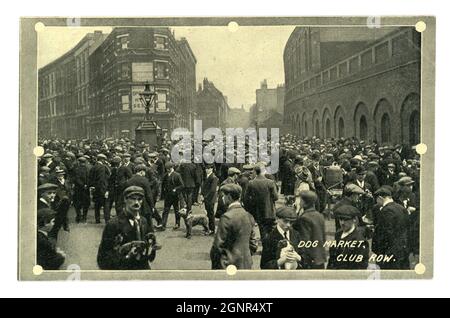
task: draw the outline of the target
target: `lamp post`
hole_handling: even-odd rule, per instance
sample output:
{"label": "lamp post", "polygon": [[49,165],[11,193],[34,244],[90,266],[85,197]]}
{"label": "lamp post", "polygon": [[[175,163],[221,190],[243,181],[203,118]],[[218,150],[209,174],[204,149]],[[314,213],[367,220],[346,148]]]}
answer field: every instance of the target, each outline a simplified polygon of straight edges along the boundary
{"label": "lamp post", "polygon": [[141,93],[139,93],[140,99],[143,104],[145,108],[145,111],[144,120],[151,120],[150,111],[150,106],[154,107],[153,108],[153,113],[152,111],[153,115],[156,111],[154,102],[157,94],[155,92],[154,86],[147,82],[146,82],[144,91]]}
{"label": "lamp post", "polygon": [[[135,140],[137,144],[142,142],[156,148],[158,147],[161,141],[160,138],[162,131],[161,127],[159,127],[153,115],[156,112],[155,101],[156,94],[154,86],[147,82],[143,92],[139,93],[140,100],[145,108],[145,112],[144,119],[138,125],[135,130]],[[152,112],[150,115],[150,109],[152,107]]]}

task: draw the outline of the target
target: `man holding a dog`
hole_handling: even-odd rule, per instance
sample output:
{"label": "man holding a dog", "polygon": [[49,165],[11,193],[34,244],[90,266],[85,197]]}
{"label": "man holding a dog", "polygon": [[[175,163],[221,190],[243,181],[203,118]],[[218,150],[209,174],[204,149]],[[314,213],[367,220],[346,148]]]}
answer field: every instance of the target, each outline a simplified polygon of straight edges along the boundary
{"label": "man holding a dog", "polygon": [[123,193],[125,208],[124,213],[120,214],[108,222],[104,229],[101,242],[98,250],[97,261],[100,269],[111,270],[141,270],[150,269],[150,262],[155,259],[156,252],[161,246],[156,243],[156,238],[152,231],[145,217],[139,214],[145,198],[145,193],[143,188],[136,186],[128,186]]}

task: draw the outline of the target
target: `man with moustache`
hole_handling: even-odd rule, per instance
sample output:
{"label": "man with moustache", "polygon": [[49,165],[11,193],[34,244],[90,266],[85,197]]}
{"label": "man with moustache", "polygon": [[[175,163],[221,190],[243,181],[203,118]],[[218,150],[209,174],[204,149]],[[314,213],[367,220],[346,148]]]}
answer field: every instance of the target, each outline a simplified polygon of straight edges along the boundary
{"label": "man with moustache", "polygon": [[104,229],[101,242],[98,250],[97,261],[100,269],[109,270],[146,270],[151,269],[149,263],[155,259],[156,251],[161,246],[156,243],[156,238],[151,229],[145,217],[140,214],[141,207],[145,196],[144,191],[141,187],[131,186],[124,190],[123,194],[124,200],[124,212],[115,218],[111,219],[107,224]]}

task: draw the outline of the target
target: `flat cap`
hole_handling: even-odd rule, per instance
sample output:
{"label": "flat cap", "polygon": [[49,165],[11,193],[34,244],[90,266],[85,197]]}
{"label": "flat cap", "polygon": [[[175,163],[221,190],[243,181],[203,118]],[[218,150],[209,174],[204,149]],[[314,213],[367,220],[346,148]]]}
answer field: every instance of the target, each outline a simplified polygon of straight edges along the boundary
{"label": "flat cap", "polygon": [[301,191],[299,195],[304,202],[308,204],[312,204],[316,202],[317,200],[317,194],[313,191],[308,190],[306,191]]}
{"label": "flat cap", "polygon": [[346,184],[345,191],[346,193],[363,194],[365,193],[363,189],[357,185],[351,183],[347,185]]}
{"label": "flat cap", "polygon": [[124,190],[123,194],[125,198],[131,195],[135,194],[139,195],[143,197],[144,196],[144,192],[143,188],[142,188],[138,186],[129,186]]}
{"label": "flat cap", "polygon": [[393,168],[395,168],[396,167],[394,163],[390,163],[389,162],[388,167]]}
{"label": "flat cap", "polygon": [[147,169],[147,167],[143,164],[139,164],[135,166],[135,171],[137,172],[142,171],[146,171]]}
{"label": "flat cap", "polygon": [[392,196],[392,190],[390,186],[382,186],[376,191],[374,192],[375,196],[381,196],[383,197],[388,196]]}
{"label": "flat cap", "polygon": [[132,156],[128,153],[125,153],[121,156],[129,158]]}
{"label": "flat cap", "polygon": [[160,149],[162,150],[160,151],[165,152],[170,152],[169,149],[168,149],[164,147]]}
{"label": "flat cap", "polygon": [[66,154],[67,157],[70,157],[75,158],[75,154],[72,152],[68,151]]}
{"label": "flat cap", "polygon": [[43,192],[52,190],[56,190],[58,187],[57,185],[50,183],[45,183],[39,186],[38,187],[38,192],[42,193]]}
{"label": "flat cap", "polygon": [[51,169],[47,166],[41,166],[39,170],[42,171],[49,172]]}
{"label": "flat cap", "polygon": [[361,155],[356,155],[352,158],[359,161],[364,161]]}
{"label": "flat cap", "polygon": [[102,159],[106,160],[107,159],[106,155],[102,154],[98,154],[97,157],[97,159]]}
{"label": "flat cap", "polygon": [[55,173],[58,174],[65,174],[66,173],[65,170],[61,169],[58,165],[58,167],[56,167]]}
{"label": "flat cap", "polygon": [[228,184],[226,184],[221,187],[220,186],[220,191],[221,191],[225,194],[233,194],[235,198],[240,196],[242,192],[242,188],[238,184],[230,183]]}
{"label": "flat cap", "polygon": [[398,184],[402,186],[406,186],[409,185],[414,184],[414,180],[410,177],[409,176],[405,176],[399,179]]}
{"label": "flat cap", "polygon": [[87,160],[85,156],[82,156],[78,158],[78,161],[82,162],[86,162],[86,160]]}
{"label": "flat cap", "polygon": [[112,160],[112,163],[116,163],[117,164],[121,162],[121,157],[117,156],[114,156]]}
{"label": "flat cap", "polygon": [[159,155],[158,154],[157,152],[153,152],[149,154],[149,157],[151,158],[155,158]]}
{"label": "flat cap", "polygon": [[168,169],[170,169],[174,167],[174,163],[170,162],[168,162],[165,164],[165,168]]}
{"label": "flat cap", "polygon": [[360,214],[359,210],[355,207],[350,205],[344,205],[335,210],[334,214],[336,218],[341,219],[349,220],[359,216]]}
{"label": "flat cap", "polygon": [[44,158],[53,158],[53,155],[51,153],[47,153],[42,156]]}
{"label": "flat cap", "polygon": [[282,219],[290,221],[296,221],[297,219],[297,215],[294,209],[291,207],[283,206],[285,207],[281,207],[276,210],[276,217]]}
{"label": "flat cap", "polygon": [[243,170],[250,171],[248,170],[252,170],[254,169],[254,165],[252,164],[247,164],[243,166]]}
{"label": "flat cap", "polygon": [[228,170],[228,176],[232,176],[236,174],[240,174],[241,172],[240,170],[234,167],[230,167]]}

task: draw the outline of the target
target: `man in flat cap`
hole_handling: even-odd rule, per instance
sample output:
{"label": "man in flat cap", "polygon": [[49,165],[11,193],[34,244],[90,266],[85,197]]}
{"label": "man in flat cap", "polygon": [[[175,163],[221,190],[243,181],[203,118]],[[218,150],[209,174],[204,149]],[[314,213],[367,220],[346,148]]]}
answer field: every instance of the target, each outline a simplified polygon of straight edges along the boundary
{"label": "man in flat cap", "polygon": [[298,232],[292,228],[292,224],[297,220],[297,215],[295,211],[292,207],[280,207],[276,213],[276,227],[266,236],[263,247],[260,265],[261,269],[301,269],[301,264],[300,263],[301,259],[298,248],[300,241],[300,236]]}
{"label": "man in flat cap", "polygon": [[218,197],[218,203],[215,216],[216,218],[220,218],[226,210],[223,199],[222,198],[222,194],[220,190],[222,186],[223,186],[227,184],[237,184],[237,181],[241,172],[240,171],[240,170],[234,167],[230,167],[229,169],[228,167],[228,176],[220,185]]}
{"label": "man in flat cap", "polygon": [[165,231],[167,223],[170,209],[173,207],[175,215],[175,224],[173,228],[175,230],[180,227],[180,216],[179,212],[180,196],[184,187],[183,181],[179,173],[174,170],[174,164],[171,162],[167,162],[165,165],[167,173],[164,178],[162,184],[162,189],[161,194],[164,200],[164,208],[162,218],[162,226],[159,230]]}
{"label": "man in flat cap", "polygon": [[37,210],[37,225],[38,229],[37,234],[37,265],[41,265],[44,270],[56,270],[60,268],[64,262],[66,256],[63,251],[56,247],[54,240],[49,238],[48,233],[50,232],[54,225],[55,212],[48,208],[42,208]]}
{"label": "man in flat cap", "polygon": [[105,224],[110,220],[109,210],[104,208],[106,200],[109,196],[108,187],[108,183],[110,175],[110,170],[107,164],[107,157],[103,154],[99,154],[97,157],[97,162],[92,168],[90,172],[90,186],[94,187],[94,200],[95,220],[98,225],[100,222],[100,211],[103,206],[104,210],[104,214]]}
{"label": "man in flat cap", "polygon": [[335,234],[335,243],[330,246],[327,269],[367,269],[368,265],[369,251],[369,244],[365,237],[365,230],[358,226],[358,217],[360,213],[355,207],[348,205],[343,205],[335,211],[335,218],[340,222],[340,229]]}
{"label": "man in flat cap", "polygon": [[256,252],[257,246],[254,233],[254,228],[255,222],[253,216],[244,210],[239,202],[242,190],[240,186],[235,184],[227,184],[222,187],[223,198],[226,208],[226,212],[221,216],[210,253],[212,269],[224,269],[229,265],[234,265],[239,269],[252,269],[252,254]]}
{"label": "man in flat cap", "polygon": [[387,256],[382,261],[377,263],[381,269],[409,269],[409,259],[408,238],[409,222],[407,210],[402,206],[394,201],[392,197],[392,188],[388,186],[381,186],[374,194],[378,205],[382,208],[375,214],[375,229],[372,244],[372,250],[375,254]]}
{"label": "man in flat cap", "polygon": [[[140,213],[146,218],[148,224],[153,232],[153,227],[152,216],[157,220],[158,225],[160,225],[162,220],[160,216],[154,214],[154,203],[152,193],[152,186],[146,176],[147,170],[148,168],[144,164],[140,164],[135,166],[135,174],[123,184],[122,193],[127,188],[131,186],[137,186],[143,189],[144,193],[144,199],[142,205],[142,209]],[[124,198],[122,195],[121,201],[124,202]]]}
{"label": "man in flat cap", "polygon": [[145,217],[140,214],[145,194],[141,187],[131,186],[124,190],[123,195],[125,201],[123,213],[112,219],[108,222],[104,229],[101,242],[98,250],[97,261],[100,269],[109,270],[146,270],[150,269],[150,263],[155,259],[156,251],[160,247],[156,242],[156,238],[149,225]]}
{"label": "man in flat cap", "polygon": [[275,223],[275,203],[278,199],[278,193],[275,181],[268,179],[262,174],[262,168],[257,164],[254,168],[255,174],[255,178],[248,183],[246,193],[243,201],[245,209],[251,214],[252,214],[258,224],[261,239],[264,243],[264,239],[272,230]]}
{"label": "man in flat cap", "polygon": [[398,176],[395,170],[396,170],[396,165],[393,163],[388,163],[387,168],[387,170],[383,171],[381,180],[380,181],[381,185],[386,185],[392,187],[393,187],[395,181],[396,182],[398,180]]}
{"label": "man in flat cap", "polygon": [[316,204],[318,212],[323,212],[325,207],[326,193],[326,188],[324,184],[324,173],[323,166],[319,165],[320,157],[320,153],[314,152],[311,156],[312,162],[309,166],[308,169],[311,173],[314,186],[318,199]]}
{"label": "man in flat cap", "polygon": [[300,236],[300,242],[304,244],[299,249],[300,255],[302,258],[302,265],[304,269],[325,269],[324,265],[326,261],[326,255],[324,245],[325,240],[326,242],[325,229],[325,220],[323,215],[314,208],[317,200],[317,196],[315,192],[311,191],[304,191],[300,193],[303,212],[298,218],[296,222],[293,224],[293,228],[299,232]]}
{"label": "man in flat cap", "polygon": [[75,208],[76,214],[76,222],[78,223],[82,222],[87,223],[87,215],[90,204],[89,179],[89,170],[87,166],[87,160],[84,156],[78,157],[78,164],[74,168],[74,177],[73,181],[74,187],[73,204]]}
{"label": "man in flat cap", "polygon": [[46,208],[52,209],[53,203],[55,199],[58,186],[54,184],[50,183],[46,183],[39,186],[38,187],[38,191],[39,199],[37,203],[37,210],[41,209]]}

